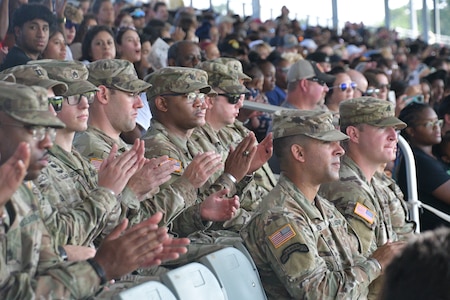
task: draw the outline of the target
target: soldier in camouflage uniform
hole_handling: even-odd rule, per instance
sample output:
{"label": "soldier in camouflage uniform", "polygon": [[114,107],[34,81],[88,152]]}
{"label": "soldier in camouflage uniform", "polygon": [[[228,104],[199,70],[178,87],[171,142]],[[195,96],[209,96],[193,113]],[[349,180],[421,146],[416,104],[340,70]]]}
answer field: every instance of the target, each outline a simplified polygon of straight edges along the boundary
{"label": "soldier in camouflage uniform", "polygon": [[277,185],[263,200],[251,220],[241,231],[241,235],[257,266],[269,299],[366,299],[369,283],[379,276],[382,268],[386,266],[402,245],[391,244],[378,249],[369,260],[357,252],[358,243],[344,217],[326,200],[316,194],[322,183],[338,179],[340,157],[345,152],[338,143],[348,137],[333,128],[331,113],[315,111],[284,111],[275,112],[273,132],[274,136],[274,152],[279,157],[282,173]]}
{"label": "soldier in camouflage uniform", "polygon": [[[5,299],[30,299],[34,298],[83,299],[91,296],[110,279],[119,277],[133,270],[140,265],[157,263],[160,258],[175,257],[186,250],[182,246],[186,241],[175,242],[174,247],[167,247],[160,242],[173,243],[164,230],[157,227],[161,214],[125,232],[126,222],[119,225],[99,249],[95,257],[86,261],[74,262],[64,262],[56,252],[57,245],[49,234],[40,216],[37,200],[23,182],[16,191],[2,189],[2,199],[0,203],[0,254],[0,298]],[[0,83],[0,138],[9,142],[0,144],[1,163],[0,172],[10,172],[8,180],[11,184],[8,188],[17,187],[21,178],[16,172],[20,170],[26,180],[34,180],[47,163],[45,151],[51,147],[56,128],[61,128],[65,125],[48,110],[47,90],[40,87],[31,87],[10,83]],[[161,254],[161,246],[166,254]],[[122,260],[116,260],[120,255]]]}
{"label": "soldier in camouflage uniform", "polygon": [[[88,65],[89,73],[88,81],[97,86],[99,90],[95,95],[95,99],[89,109],[90,116],[87,130],[78,134],[75,138],[74,145],[81,154],[89,159],[93,165],[98,167],[101,162],[106,159],[114,144],[118,145],[118,153],[122,153],[131,147],[120,138],[120,133],[129,131],[134,128],[138,109],[142,104],[139,94],[152,86],[146,82],[138,79],[134,66],[129,61],[116,59],[107,59],[94,62]],[[146,162],[140,171],[131,177],[127,186],[141,202],[128,213],[131,223],[135,223],[159,211],[165,212],[162,224],[168,224],[184,207],[185,199],[189,199],[189,194],[183,186],[178,189],[168,189],[164,194],[154,195],[159,191],[158,186],[170,178],[169,174],[175,169],[175,164],[163,156]]]}
{"label": "soldier in camouflage uniform", "polygon": [[[239,80],[239,76],[235,69],[221,63],[216,60],[199,63],[198,67],[208,73],[208,82],[218,94],[216,97],[208,97],[207,100],[208,107],[205,116],[206,124],[195,129],[191,138],[192,141],[201,145],[213,145],[216,152],[221,154],[224,162],[229,154],[230,147],[236,148],[240,141],[250,134],[248,130],[245,134],[236,138],[232,136],[228,138],[223,132],[228,125],[233,126],[236,120],[237,115],[242,106],[245,95],[248,91]],[[250,211],[254,210],[257,206],[261,198],[267,194],[274,186],[268,183],[270,179],[266,181],[260,180],[256,181],[255,179],[266,179],[264,170],[261,170],[261,165],[266,165],[267,160],[272,156],[272,144],[271,135],[258,146],[259,151],[253,160],[246,179],[249,183],[245,187],[240,195],[241,208]],[[235,60],[239,65],[239,61]]]}
{"label": "soldier in camouflage uniform", "polygon": [[[381,173],[377,172],[381,166],[395,159],[397,143],[397,131],[407,126],[394,116],[395,112],[393,105],[389,102],[367,97],[346,100],[340,104],[340,121],[341,131],[347,134],[350,138],[344,145],[347,153],[343,158],[339,176],[341,180],[322,185],[319,193],[334,203],[337,208],[345,217],[353,228],[362,247],[359,252],[368,257],[379,247],[390,241],[406,240],[414,234],[414,223],[407,221],[407,209],[402,197],[395,193],[396,184]],[[381,280],[373,283],[369,298],[374,299],[380,288]]]}
{"label": "soldier in camouflage uniform", "polygon": [[[146,145],[146,157],[156,157],[162,155],[167,155],[178,163],[179,169],[174,172],[170,181],[161,187],[162,189],[180,181],[187,179],[194,187],[199,189],[195,200],[176,220],[174,227],[175,232],[182,235],[187,235],[193,232],[210,228],[212,222],[204,223],[203,221],[212,221],[221,222],[217,226],[221,229],[238,229],[249,217],[245,210],[240,210],[233,220],[229,221],[230,217],[229,213],[233,211],[232,206],[220,211],[224,213],[221,217],[217,214],[208,216],[205,210],[213,195],[217,192],[222,196],[225,189],[229,196],[241,194],[242,190],[248,183],[244,178],[247,173],[256,151],[254,135],[249,135],[234,151],[230,151],[224,167],[220,164],[221,156],[215,153],[216,149],[209,143],[203,147],[191,140],[191,136],[194,129],[205,124],[206,99],[208,95],[217,95],[208,84],[207,74],[204,70],[176,67],[169,67],[157,71],[148,76],[147,80],[152,83],[153,88],[147,91],[147,97],[153,117],[151,126],[144,138]],[[233,228],[236,219],[241,220],[237,223],[238,228]],[[223,201],[218,201],[221,207]]]}
{"label": "soldier in camouflage uniform", "polygon": [[[72,260],[92,256],[95,251],[89,248],[75,246],[93,246],[94,240],[102,234],[103,236],[110,232],[120,221],[121,205],[140,205],[135,197],[125,197],[123,193],[118,201],[110,190],[119,196],[132,173],[138,169],[139,163],[136,159],[136,151],[132,151],[128,154],[118,159],[100,172],[100,182],[98,182],[96,169],[72,147],[72,142],[75,132],[85,130],[87,126],[88,111],[89,103],[93,98],[96,87],[87,81],[88,72],[85,66],[79,62],[50,60],[38,60],[29,65],[15,67],[9,70],[25,84],[42,84],[46,87],[45,82],[58,82],[67,88],[61,95],[64,101],[57,108],[57,115],[67,126],[63,129],[57,130],[56,137],[56,143],[48,152],[49,164],[34,181],[35,186],[33,190],[35,194],[42,197],[40,203],[42,215],[50,232],[59,245],[63,245],[68,255],[68,260]],[[47,70],[51,77],[62,81],[49,80],[47,76]]]}

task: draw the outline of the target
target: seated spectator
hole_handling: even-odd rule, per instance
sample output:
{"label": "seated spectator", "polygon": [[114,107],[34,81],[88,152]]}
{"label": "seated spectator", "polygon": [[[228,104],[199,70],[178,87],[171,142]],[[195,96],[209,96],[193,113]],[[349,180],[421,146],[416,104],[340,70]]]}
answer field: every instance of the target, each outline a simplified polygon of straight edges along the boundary
{"label": "seated spectator", "polygon": [[46,59],[52,59],[65,60],[66,56],[66,43],[65,41],[63,32],[57,27],[53,27],[50,29],[49,40],[47,46],[42,53],[41,58]]}
{"label": "seated spectator", "polygon": [[80,59],[83,63],[87,64],[94,61],[102,59],[112,59],[116,57],[116,46],[114,40],[114,36],[112,31],[108,26],[95,26],[88,30],[85,36],[84,40],[82,44],[82,55]]}
{"label": "seated spectator", "polygon": [[[414,155],[417,170],[418,192],[420,201],[441,211],[448,214],[450,213],[450,174],[448,174],[446,165],[439,161],[432,151],[432,146],[441,143],[441,132],[442,120],[439,120],[434,110],[428,104],[415,103],[411,103],[400,112],[399,118],[409,126],[400,132],[410,144]],[[420,216],[421,231],[433,229],[441,225],[450,226],[450,223],[443,220],[432,213],[425,208]],[[407,194],[405,162],[401,160],[398,178],[398,182],[404,194]]]}

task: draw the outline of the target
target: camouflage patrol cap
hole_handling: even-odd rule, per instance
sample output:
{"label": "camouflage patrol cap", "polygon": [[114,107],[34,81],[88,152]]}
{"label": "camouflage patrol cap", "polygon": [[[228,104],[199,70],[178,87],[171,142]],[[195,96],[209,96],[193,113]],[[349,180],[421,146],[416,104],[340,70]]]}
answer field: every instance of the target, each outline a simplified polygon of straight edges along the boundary
{"label": "camouflage patrol cap", "polygon": [[16,81],[15,76],[12,74],[4,74],[0,73],[0,81],[12,82],[13,84]]}
{"label": "camouflage patrol cap", "polygon": [[251,77],[250,77],[243,72],[243,70],[242,63],[238,60],[234,58],[222,57],[218,58],[210,61],[217,62],[227,65],[230,69],[231,69],[238,73],[238,78],[245,81],[252,81]]}
{"label": "camouflage patrol cap", "polygon": [[325,111],[292,110],[291,110],[279,110],[274,113],[273,126],[273,138],[275,139],[290,136],[303,135],[323,141],[339,141],[348,139],[348,136],[335,129],[333,122],[333,116],[331,112]]}
{"label": "camouflage patrol cap", "polygon": [[407,125],[399,119],[395,117],[395,108],[391,102],[370,97],[362,97],[342,101],[339,107],[340,119],[340,126],[345,126],[363,124],[367,124],[379,127],[394,127],[399,130],[405,128]]}
{"label": "camouflage patrol cap", "polygon": [[167,68],[162,68],[148,75],[145,79],[148,83],[152,84],[152,88],[147,90],[147,99],[149,100],[156,96],[167,93],[187,93],[199,90],[203,93],[217,95],[217,94],[208,83],[208,76],[205,71],[198,69],[183,67],[165,67]]}
{"label": "camouflage patrol cap", "polygon": [[133,64],[130,61],[118,59],[102,59],[90,63],[87,67],[89,71],[89,76],[88,80],[96,86],[103,85],[110,88],[132,93],[143,92],[152,86],[151,84],[139,79]]}
{"label": "camouflage patrol cap", "polygon": [[61,81],[67,84],[68,89],[62,96],[70,96],[98,90],[93,84],[87,81],[88,75],[88,71],[86,67],[83,63],[76,61],[64,61],[52,59],[44,59],[42,60],[31,61],[27,64],[38,64],[47,71],[49,78],[56,80]]}
{"label": "camouflage patrol cap", "polygon": [[208,84],[214,88],[218,88],[222,89],[225,93],[236,94],[241,94],[249,92],[244,85],[239,82],[238,78],[238,74],[232,69],[226,65],[218,62],[210,61],[206,61],[198,64],[197,68],[201,69],[207,72],[208,76]]}
{"label": "camouflage patrol cap", "polygon": [[287,82],[293,82],[301,80],[315,77],[324,82],[330,84],[334,83],[335,76],[327,74],[322,71],[320,66],[315,62],[303,59],[294,63],[289,69],[287,76]]}
{"label": "camouflage patrol cap", "polygon": [[0,82],[0,110],[14,119],[28,125],[35,125],[48,127],[61,128],[65,127],[64,123],[59,120],[49,109],[47,89],[37,86],[28,86],[20,84],[5,82]]}
{"label": "camouflage patrol cap", "polygon": [[68,86],[63,82],[50,79],[49,78],[46,70],[39,65],[33,64],[28,65],[21,65],[10,68],[3,71],[0,73],[10,73],[14,75],[16,79],[16,83],[27,85],[29,86],[32,85],[40,86],[47,89],[52,88],[56,95],[62,95],[67,92]]}

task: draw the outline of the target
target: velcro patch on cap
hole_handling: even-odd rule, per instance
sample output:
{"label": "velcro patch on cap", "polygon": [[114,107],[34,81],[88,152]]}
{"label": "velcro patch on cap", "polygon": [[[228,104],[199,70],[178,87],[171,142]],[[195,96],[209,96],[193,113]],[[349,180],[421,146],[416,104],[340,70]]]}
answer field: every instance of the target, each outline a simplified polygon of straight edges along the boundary
{"label": "velcro patch on cap", "polygon": [[175,162],[175,164],[176,168],[173,173],[180,174],[181,174],[183,170],[182,163],[181,161],[173,158],[168,157],[170,158],[167,159]]}
{"label": "velcro patch on cap", "polygon": [[91,163],[97,171],[99,170],[101,165],[103,161],[103,159],[95,158],[90,158],[90,161]]}
{"label": "velcro patch on cap", "polygon": [[375,213],[362,204],[358,202],[355,207],[354,212],[355,214],[359,216],[365,220],[369,223],[372,224],[374,223]]}
{"label": "velcro patch on cap", "polygon": [[291,245],[290,245],[283,250],[280,259],[280,261],[284,264],[288,261],[291,254],[295,252],[306,253],[310,252],[309,251],[309,249],[306,244],[295,243]]}
{"label": "velcro patch on cap", "polygon": [[297,235],[289,223],[281,228],[271,235],[270,234],[269,239],[275,248],[278,248]]}

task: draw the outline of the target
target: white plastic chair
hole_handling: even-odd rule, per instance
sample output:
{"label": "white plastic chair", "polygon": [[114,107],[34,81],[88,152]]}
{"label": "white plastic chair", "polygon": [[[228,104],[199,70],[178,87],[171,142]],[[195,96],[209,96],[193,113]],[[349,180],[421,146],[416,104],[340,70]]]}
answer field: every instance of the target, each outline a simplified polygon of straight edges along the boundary
{"label": "white plastic chair", "polygon": [[249,300],[265,300],[267,299],[255,264],[238,249],[232,247],[228,247],[212,253],[201,258],[199,261],[210,269],[218,279],[220,283],[225,289],[226,295],[229,300],[238,300],[242,299]]}
{"label": "white plastic chair", "polygon": [[161,283],[156,281],[150,281],[143,283],[123,291],[116,295],[111,299],[115,300],[173,300],[177,300],[174,294],[165,286]]}
{"label": "white plastic chair", "polygon": [[193,262],[170,271],[160,276],[162,282],[171,290],[178,300],[227,300],[224,292],[216,277],[214,275],[207,267],[199,263]]}

